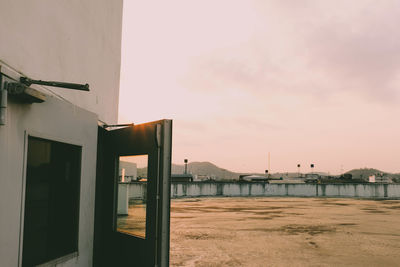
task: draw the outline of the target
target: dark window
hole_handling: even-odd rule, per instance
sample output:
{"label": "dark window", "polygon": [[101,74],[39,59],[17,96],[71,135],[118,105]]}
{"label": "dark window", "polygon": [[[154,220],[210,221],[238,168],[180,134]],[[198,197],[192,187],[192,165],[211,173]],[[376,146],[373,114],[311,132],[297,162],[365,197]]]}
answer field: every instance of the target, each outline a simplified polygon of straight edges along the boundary
{"label": "dark window", "polygon": [[26,175],[25,209],[24,222],[23,245],[23,255],[22,266],[32,266],[46,262],[74,252],[78,250],[79,203],[80,187],[81,153],[81,147],[73,145],[41,139],[29,136],[28,141],[27,170]]}

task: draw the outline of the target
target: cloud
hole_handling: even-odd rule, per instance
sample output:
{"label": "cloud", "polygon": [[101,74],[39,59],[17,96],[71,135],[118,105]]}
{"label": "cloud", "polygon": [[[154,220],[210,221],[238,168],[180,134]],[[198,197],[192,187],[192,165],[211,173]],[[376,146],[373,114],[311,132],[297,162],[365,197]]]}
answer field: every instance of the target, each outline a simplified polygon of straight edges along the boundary
{"label": "cloud", "polygon": [[210,160],[226,168],[241,171],[241,164],[248,163],[248,171],[265,168],[266,152],[274,154],[274,169],[293,170],[298,162],[316,162],[321,170],[333,170],[342,164],[350,168],[364,167],[366,162],[374,162],[374,166],[389,171],[398,171],[399,161],[397,155],[400,144],[397,140],[400,132],[398,124],[400,76],[400,31],[396,30],[400,19],[400,1],[344,0],[329,1],[305,0],[291,1],[287,0],[219,1],[206,0],[198,2],[169,1],[156,10],[152,4],[130,1],[127,6],[135,4],[133,13],[124,17],[125,29],[125,54],[122,69],[120,111],[122,116],[134,121],[146,121],[166,117],[174,118],[174,157],[179,159]]}
{"label": "cloud", "polygon": [[400,84],[400,32],[397,28],[400,16],[400,8],[393,8],[394,2],[375,2],[358,1],[322,4],[317,1],[305,1],[303,5],[290,5],[283,1],[276,2],[267,1],[266,8],[258,17],[260,26],[257,33],[245,42],[241,39],[224,49],[216,49],[205,56],[192,62],[192,70],[186,78],[184,85],[194,90],[209,91],[219,91],[225,88],[235,87],[266,96],[276,92],[286,92],[292,94],[309,95],[318,98],[326,99],[340,91],[351,91],[367,99],[393,104],[398,98],[398,88]]}
{"label": "cloud", "polygon": [[389,9],[383,1],[383,6],[379,4],[366,6],[361,5],[356,11],[342,19],[331,19],[323,22],[306,36],[306,41],[310,56],[308,64],[313,71],[320,72],[324,74],[327,81],[335,85],[331,90],[352,90],[384,102],[390,102],[398,96],[398,91],[400,68],[400,33],[397,28],[400,16],[400,9]]}

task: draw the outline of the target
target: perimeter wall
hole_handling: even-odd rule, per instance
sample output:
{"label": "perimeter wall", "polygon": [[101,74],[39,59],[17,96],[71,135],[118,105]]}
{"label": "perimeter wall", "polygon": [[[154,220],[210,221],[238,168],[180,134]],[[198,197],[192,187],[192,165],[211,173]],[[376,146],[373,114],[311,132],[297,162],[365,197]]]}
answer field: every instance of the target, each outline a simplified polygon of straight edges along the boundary
{"label": "perimeter wall", "polygon": [[215,196],[228,197],[239,196],[243,197],[248,196],[279,196],[302,197],[344,197],[367,198],[400,198],[400,184],[285,184],[247,183],[224,183],[220,182],[200,183],[195,182],[191,183],[171,183],[171,198],[201,197],[205,196],[210,197]]}
{"label": "perimeter wall", "polygon": [[[171,198],[213,197],[246,197],[269,196],[278,197],[282,196],[293,197],[333,197],[366,198],[382,198],[400,199],[400,184],[272,184],[249,182],[238,183],[230,182],[175,182],[171,184]],[[128,199],[142,199],[146,198],[146,191],[145,184],[138,182],[124,183],[129,186],[125,189],[128,191]]]}

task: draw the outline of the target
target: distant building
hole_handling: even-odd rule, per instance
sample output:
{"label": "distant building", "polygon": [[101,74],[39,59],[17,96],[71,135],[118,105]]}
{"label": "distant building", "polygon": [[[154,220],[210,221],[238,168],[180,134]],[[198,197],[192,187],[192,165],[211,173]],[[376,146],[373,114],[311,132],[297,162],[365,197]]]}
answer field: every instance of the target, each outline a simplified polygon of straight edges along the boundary
{"label": "distant building", "polygon": [[208,175],[199,174],[194,176],[194,181],[206,181],[211,179],[212,178]]}
{"label": "distant building", "polygon": [[171,182],[193,182],[193,175],[191,174],[171,174]]}
{"label": "distant building", "polygon": [[393,182],[392,179],[387,176],[383,175],[372,175],[370,176],[369,177],[369,182],[372,183],[391,183]]}
{"label": "distant building", "polygon": [[320,175],[315,173],[307,173],[306,175],[305,173],[305,178],[313,178],[317,179],[320,178]]}
{"label": "distant building", "polygon": [[120,182],[127,182],[136,181],[138,177],[137,172],[137,164],[135,163],[123,161],[120,161],[119,166],[119,172]]}
{"label": "distant building", "polygon": [[244,182],[268,182],[268,177],[264,176],[256,175],[240,175],[239,177],[239,181]]}
{"label": "distant building", "polygon": [[320,180],[320,175],[318,174],[312,173],[309,173],[305,174],[305,177],[304,182],[307,183],[314,183],[318,182],[319,178]]}
{"label": "distant building", "polygon": [[376,181],[375,177],[376,179],[375,175],[371,175],[370,177],[369,175],[369,182],[371,183],[375,183]]}

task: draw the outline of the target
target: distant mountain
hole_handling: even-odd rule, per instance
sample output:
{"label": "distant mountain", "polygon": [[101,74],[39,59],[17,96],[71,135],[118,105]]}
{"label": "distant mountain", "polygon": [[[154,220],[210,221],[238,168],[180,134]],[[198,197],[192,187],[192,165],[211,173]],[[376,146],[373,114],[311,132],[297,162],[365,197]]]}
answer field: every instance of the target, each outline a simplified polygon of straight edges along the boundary
{"label": "distant mountain", "polygon": [[382,171],[377,169],[371,168],[362,168],[358,169],[354,169],[347,172],[346,173],[352,174],[352,178],[355,179],[359,179],[368,180],[369,176],[373,175],[382,174],[385,176],[387,176],[395,180],[400,180],[400,175],[399,173],[395,174]]}
{"label": "distant mountain", "polygon": [[[217,180],[238,180],[240,175],[249,175],[253,174],[262,176],[265,173],[241,173],[233,172],[223,168],[221,168],[212,163],[208,162],[192,162],[188,164],[188,173],[199,176],[208,177]],[[364,168],[360,169],[355,169],[345,172],[352,174],[353,179],[359,179],[368,180],[369,175],[375,175],[379,173],[382,173],[390,178],[394,181],[400,182],[400,173],[396,173],[396,174],[384,172],[377,169],[369,168]],[[269,176],[272,178],[291,178],[298,177],[298,172],[279,172],[277,173],[273,173]],[[184,165],[172,164],[171,169],[171,174],[184,174]],[[146,176],[147,172],[147,168],[138,169],[138,175]],[[323,175],[329,175],[326,173],[317,173]]]}
{"label": "distant mountain", "polygon": [[[192,162],[188,164],[188,173],[199,176],[208,177],[217,180],[238,180],[241,173],[236,173],[219,167],[209,162]],[[171,167],[171,174],[184,174],[184,165],[172,164]],[[137,168],[138,176],[147,176],[147,168]]]}
{"label": "distant mountain", "polygon": [[[240,175],[255,175],[264,176],[266,173],[243,173],[233,172],[223,168],[221,168],[212,163],[208,162],[192,162],[188,164],[188,173],[199,176],[208,177],[217,180],[238,180]],[[273,173],[270,177],[272,178],[289,177],[289,178],[294,177],[298,177],[298,173]],[[172,164],[172,168],[171,173],[174,174],[180,174],[184,173],[184,165]]]}
{"label": "distant mountain", "polygon": [[[221,168],[209,162],[192,162],[188,164],[188,173],[190,173],[194,175],[203,176],[207,176],[216,180],[238,180],[240,174]],[[171,173],[174,174],[180,174],[184,173],[184,165],[172,164],[171,169]]]}

